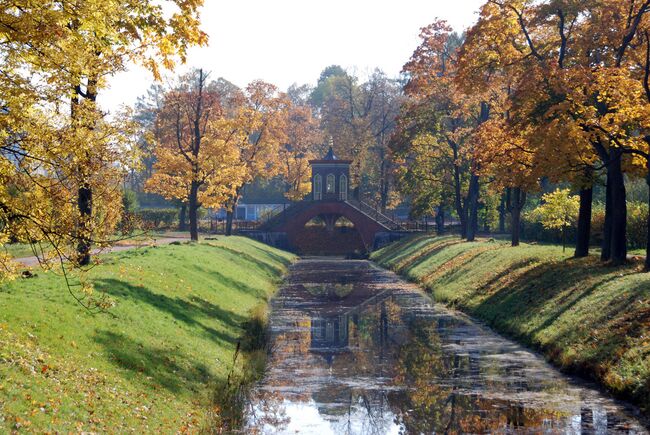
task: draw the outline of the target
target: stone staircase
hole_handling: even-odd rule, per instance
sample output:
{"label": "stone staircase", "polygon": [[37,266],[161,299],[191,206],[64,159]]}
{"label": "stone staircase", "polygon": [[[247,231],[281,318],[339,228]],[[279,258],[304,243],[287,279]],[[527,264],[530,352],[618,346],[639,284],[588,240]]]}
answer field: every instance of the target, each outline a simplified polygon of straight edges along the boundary
{"label": "stone staircase", "polygon": [[402,225],[385,215],[381,213],[377,210],[371,206],[363,202],[353,199],[347,199],[346,203],[360,212],[364,214],[370,218],[378,222],[392,231],[403,231],[404,229]]}

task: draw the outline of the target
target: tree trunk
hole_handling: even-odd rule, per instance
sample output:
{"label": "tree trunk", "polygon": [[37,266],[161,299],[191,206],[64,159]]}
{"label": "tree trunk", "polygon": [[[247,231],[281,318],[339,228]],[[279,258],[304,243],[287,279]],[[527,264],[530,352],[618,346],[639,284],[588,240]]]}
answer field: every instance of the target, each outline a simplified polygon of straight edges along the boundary
{"label": "tree trunk", "polygon": [[233,232],[233,223],[237,207],[237,199],[231,199],[228,203],[226,216],[226,220],[225,235],[227,236],[231,236]]}
{"label": "tree trunk", "polygon": [[474,241],[478,230],[478,208],[479,186],[479,176],[472,174],[470,180],[470,184],[468,194],[468,203],[467,207],[469,208],[468,213],[467,241]]}
{"label": "tree trunk", "polygon": [[444,226],[445,220],[444,209],[442,205],[438,206],[438,211],[436,215],[436,224],[437,228],[436,228],[438,235],[443,234],[444,232]]}
{"label": "tree trunk", "polygon": [[646,249],[645,270],[650,272],[650,161],[648,161],[648,173],[646,179],[647,184],[649,189],[648,203],[649,207],[649,212],[647,218],[647,236]]}
{"label": "tree trunk", "polygon": [[511,213],[512,217],[512,223],[511,246],[515,247],[519,246],[520,242],[521,220],[521,210],[518,208],[513,208]]}
{"label": "tree trunk", "polygon": [[192,241],[198,241],[198,221],[197,212],[199,207],[198,200],[198,182],[193,181],[191,185],[189,199],[188,211],[189,215],[190,231],[190,237]]}
{"label": "tree trunk", "polygon": [[593,196],[593,188],[591,186],[580,190],[580,204],[577,229],[577,233],[576,248],[574,256],[577,258],[587,257],[589,253],[591,225]]}
{"label": "tree trunk", "polygon": [[[463,197],[461,191],[461,169],[458,164],[454,163],[453,174],[454,172],[454,202],[457,214],[460,221],[460,233],[461,239],[465,239],[467,234],[467,205],[463,203]],[[448,141],[452,149],[455,163],[458,159],[458,146],[452,141]]]}
{"label": "tree trunk", "polygon": [[499,211],[499,233],[505,233],[506,231],[505,227],[506,225],[506,196],[504,192],[501,197],[501,200],[498,211]]}
{"label": "tree trunk", "polygon": [[[467,241],[474,241],[478,230],[478,203],[480,191],[479,180],[479,176],[475,174],[479,169],[479,163],[473,162],[471,171],[470,182],[468,193],[468,201],[465,208],[469,208],[468,212],[469,216],[468,222]],[[482,124],[488,121],[490,116],[490,107],[487,102],[483,101],[480,106],[479,124]]]}
{"label": "tree trunk", "polygon": [[228,209],[226,213],[226,219],[225,234],[226,236],[230,236],[232,235],[233,221],[234,217],[234,213],[232,209]]}
{"label": "tree trunk", "polygon": [[605,210],[605,216],[603,230],[603,237],[601,253],[601,261],[608,261],[611,259],[612,221],[612,189],[611,176],[608,170],[607,175],[606,193]]}
{"label": "tree trunk", "polygon": [[514,247],[519,246],[520,242],[521,226],[521,212],[525,204],[526,198],[526,193],[522,191],[519,187],[507,189],[507,207],[511,215],[512,220],[511,237],[511,245]]}
{"label": "tree trunk", "polygon": [[80,213],[81,224],[79,229],[80,233],[78,239],[77,252],[79,265],[84,266],[90,264],[91,256],[91,239],[89,233],[89,222],[92,217],[92,190],[90,186],[86,185],[78,188],[78,209]]}
{"label": "tree trunk", "polygon": [[489,219],[488,220],[489,212],[489,208],[484,203],[483,208],[484,212],[485,211],[483,219],[483,229],[484,233],[489,234],[491,233],[491,229]]}
{"label": "tree trunk", "polygon": [[465,207],[461,207],[458,211],[458,213],[460,221],[460,235],[461,239],[466,239],[467,237],[467,220],[468,222],[467,213],[467,208]]}
{"label": "tree trunk", "polygon": [[183,203],[182,204],[179,213],[179,223],[178,230],[181,231],[186,231],[187,229],[186,214],[187,216],[187,204]]}
{"label": "tree trunk", "polygon": [[627,238],[626,234],[627,224],[627,215],[626,192],[623,170],[622,169],[621,153],[617,152],[608,167],[608,174],[611,173],[611,186],[612,184],[611,197],[612,204],[611,211],[612,215],[611,222],[611,261],[613,265],[623,265],[627,260]]}
{"label": "tree trunk", "polygon": [[[91,256],[91,242],[92,196],[92,187],[87,183],[88,174],[84,174],[85,166],[83,161],[78,166],[82,178],[81,185],[78,189],[77,200],[78,210],[80,214],[80,219],[79,236],[77,242],[77,253],[79,265],[84,266],[90,264]],[[80,98],[82,94],[81,89],[81,85],[77,84],[74,89],[70,110],[72,120],[76,127],[84,127],[91,131],[95,129],[95,124],[85,125],[80,125],[79,122],[78,108],[81,103]],[[85,98],[89,101],[93,103],[93,109],[97,96],[97,81],[95,77],[88,77]],[[91,163],[88,160],[84,163]],[[86,157],[89,157],[86,152]]]}
{"label": "tree trunk", "polygon": [[380,172],[381,176],[380,183],[380,209],[382,214],[385,214],[386,212],[388,201],[389,192],[388,169],[388,163],[385,156],[383,150],[380,154],[381,162],[381,167]]}

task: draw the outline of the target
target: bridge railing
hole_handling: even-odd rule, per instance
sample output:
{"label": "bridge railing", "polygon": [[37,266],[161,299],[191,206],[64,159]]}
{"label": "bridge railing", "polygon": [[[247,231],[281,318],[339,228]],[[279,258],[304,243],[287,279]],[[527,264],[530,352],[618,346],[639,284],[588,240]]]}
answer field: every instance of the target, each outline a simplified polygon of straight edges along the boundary
{"label": "bridge railing", "polygon": [[380,212],[377,208],[370,205],[364,202],[357,200],[352,199],[348,199],[348,203],[354,207],[358,209],[370,217],[394,230],[402,230],[402,224]]}

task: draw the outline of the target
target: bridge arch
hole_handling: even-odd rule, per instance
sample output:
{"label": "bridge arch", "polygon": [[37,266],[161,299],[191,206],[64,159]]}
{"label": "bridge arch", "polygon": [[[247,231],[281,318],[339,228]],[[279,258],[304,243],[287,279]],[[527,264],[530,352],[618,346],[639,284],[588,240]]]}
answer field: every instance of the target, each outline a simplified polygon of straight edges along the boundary
{"label": "bridge arch", "polygon": [[331,216],[344,217],[350,221],[358,232],[365,249],[368,250],[372,249],[376,233],[390,231],[386,227],[371,218],[346,202],[338,201],[327,202],[322,200],[321,202],[312,202],[295,213],[283,220],[283,222],[275,227],[273,231],[281,231],[287,233],[287,237],[290,243],[295,242],[300,232],[310,220],[318,216]]}

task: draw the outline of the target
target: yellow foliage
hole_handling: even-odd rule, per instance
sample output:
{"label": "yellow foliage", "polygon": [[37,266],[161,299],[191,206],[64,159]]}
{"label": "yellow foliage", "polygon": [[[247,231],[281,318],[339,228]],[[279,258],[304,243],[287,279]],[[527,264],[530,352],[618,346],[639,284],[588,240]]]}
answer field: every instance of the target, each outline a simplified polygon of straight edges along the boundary
{"label": "yellow foliage", "polygon": [[[190,45],[207,43],[207,37],[199,28],[199,8],[203,0],[81,0],[73,2],[18,0],[0,0],[0,57],[3,61],[0,79],[0,241],[47,243],[54,247],[49,254],[41,254],[44,265],[53,259],[69,260],[74,264],[86,264],[91,244],[106,245],[121,213],[120,185],[127,168],[134,166],[132,148],[133,125],[124,117],[118,115],[110,119],[97,106],[97,98],[106,87],[107,78],[125,68],[128,62],[139,62],[158,76],[160,69],[173,67],[177,59],[183,60]],[[0,278],[8,276],[5,255],[0,260]]]}

